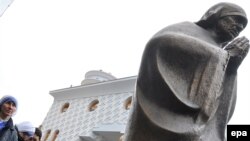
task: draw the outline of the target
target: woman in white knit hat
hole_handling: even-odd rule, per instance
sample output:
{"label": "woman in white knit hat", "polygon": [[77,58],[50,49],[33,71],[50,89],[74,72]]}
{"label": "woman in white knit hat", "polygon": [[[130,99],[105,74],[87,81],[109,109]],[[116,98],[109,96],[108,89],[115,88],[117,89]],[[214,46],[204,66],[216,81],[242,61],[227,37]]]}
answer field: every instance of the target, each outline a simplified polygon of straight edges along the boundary
{"label": "woman in white knit hat", "polygon": [[33,141],[34,134],[35,132],[35,128],[32,123],[28,121],[23,121],[25,122],[22,122],[16,125],[16,126],[18,133],[18,141]]}

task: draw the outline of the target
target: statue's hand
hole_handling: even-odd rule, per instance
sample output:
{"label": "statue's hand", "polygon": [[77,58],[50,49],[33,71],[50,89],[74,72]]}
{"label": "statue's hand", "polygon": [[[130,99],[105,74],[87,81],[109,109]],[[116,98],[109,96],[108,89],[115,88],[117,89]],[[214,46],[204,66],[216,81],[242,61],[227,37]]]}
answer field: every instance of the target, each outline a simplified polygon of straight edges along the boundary
{"label": "statue's hand", "polygon": [[226,49],[229,53],[231,57],[239,57],[244,59],[244,58],[246,55],[249,49],[249,40],[245,37],[244,36],[239,38],[238,38],[234,40],[228,45],[225,47],[225,51]]}
{"label": "statue's hand", "polygon": [[230,56],[229,63],[229,65],[233,65],[231,67],[235,68],[236,71],[237,69],[247,54],[249,50],[250,45],[249,44],[249,40],[245,37],[244,36],[239,38],[238,38],[234,40],[229,44],[225,47],[225,50],[227,50]]}

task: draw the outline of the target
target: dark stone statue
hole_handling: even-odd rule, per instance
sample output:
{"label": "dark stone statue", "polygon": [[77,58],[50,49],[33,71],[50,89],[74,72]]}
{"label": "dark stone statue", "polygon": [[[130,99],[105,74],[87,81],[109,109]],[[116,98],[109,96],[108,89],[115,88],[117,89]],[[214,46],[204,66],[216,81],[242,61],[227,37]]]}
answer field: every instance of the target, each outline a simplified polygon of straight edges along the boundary
{"label": "dark stone statue", "polygon": [[237,70],[249,50],[249,40],[245,37],[236,38],[239,34],[247,25],[247,19],[246,14],[242,8],[237,5],[230,3],[219,3],[210,8],[198,22],[184,22],[168,26],[155,34],[147,44],[143,55],[133,100],[133,105],[125,136],[125,141],[226,141],[225,132],[226,126],[232,115],[234,110],[236,99],[236,92]]}

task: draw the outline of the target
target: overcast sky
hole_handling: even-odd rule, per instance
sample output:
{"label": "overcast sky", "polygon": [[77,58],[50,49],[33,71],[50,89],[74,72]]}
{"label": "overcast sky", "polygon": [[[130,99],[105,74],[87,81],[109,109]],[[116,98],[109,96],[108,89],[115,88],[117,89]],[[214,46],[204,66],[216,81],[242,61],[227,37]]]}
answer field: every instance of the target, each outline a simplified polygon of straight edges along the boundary
{"label": "overcast sky", "polygon": [[[49,95],[49,91],[70,87],[69,85],[78,86],[84,78],[85,73],[90,70],[102,70],[111,73],[118,78],[137,75],[142,53],[147,42],[157,31],[168,25],[184,21],[198,21],[209,7],[219,2],[218,0],[211,0],[207,1],[197,0],[190,0],[186,1],[180,0],[92,0],[15,0],[0,18],[0,96],[10,94],[16,97],[19,101],[19,105],[17,113],[14,117],[15,124],[22,121],[32,121],[37,127],[41,124],[53,102],[53,97]],[[238,94],[237,105],[233,117],[230,122],[232,124],[250,124],[250,103],[249,82],[247,82],[250,78],[250,55],[248,55],[238,70]],[[249,16],[250,13],[250,2],[247,0],[230,0],[244,8]],[[249,25],[240,36],[250,37]]]}

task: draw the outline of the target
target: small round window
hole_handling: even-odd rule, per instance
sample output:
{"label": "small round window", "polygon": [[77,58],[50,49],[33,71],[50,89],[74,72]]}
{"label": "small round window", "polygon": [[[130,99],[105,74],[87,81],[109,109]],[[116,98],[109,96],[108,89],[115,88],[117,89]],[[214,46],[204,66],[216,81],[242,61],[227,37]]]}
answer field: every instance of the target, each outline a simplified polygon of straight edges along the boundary
{"label": "small round window", "polygon": [[98,100],[95,100],[93,101],[89,104],[88,111],[93,111],[97,109],[99,102]]}
{"label": "small round window", "polygon": [[131,96],[127,98],[124,103],[124,107],[127,111],[128,110],[131,108],[132,104],[132,96]]}
{"label": "small round window", "polygon": [[66,112],[68,109],[70,104],[69,103],[65,103],[61,109],[61,113]]}

